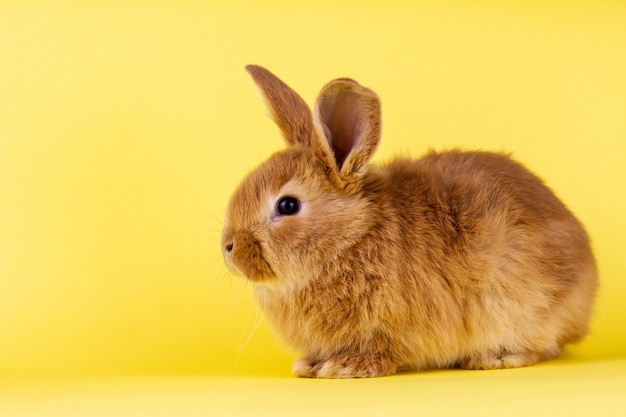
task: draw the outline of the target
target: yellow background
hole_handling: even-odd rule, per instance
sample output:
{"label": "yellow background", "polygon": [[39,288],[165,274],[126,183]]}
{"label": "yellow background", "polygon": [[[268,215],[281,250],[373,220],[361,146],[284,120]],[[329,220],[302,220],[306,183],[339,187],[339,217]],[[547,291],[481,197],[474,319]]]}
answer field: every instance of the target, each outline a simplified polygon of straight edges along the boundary
{"label": "yellow background", "polygon": [[[508,383],[533,397],[533,378],[566,387],[570,398],[584,392],[585,375],[595,375],[596,401],[626,392],[626,135],[626,2],[620,1],[276,1],[0,1],[0,385],[11,387],[13,412],[28,403],[25,388],[50,396],[40,402],[66,411],[80,402],[71,383],[55,401],[49,382],[73,378],[141,378],[156,396],[170,391],[216,404],[232,397],[235,409],[244,412],[237,391],[275,407],[280,400],[268,387],[292,393],[292,403],[306,403],[305,389],[323,396],[326,389],[386,395],[381,403],[365,401],[384,416],[385,404],[402,404],[414,389],[442,393],[477,383],[516,403],[515,390],[504,396],[501,388]],[[251,301],[249,284],[226,273],[218,246],[222,214],[230,194],[246,173],[283,145],[242,66],[257,63],[271,69],[311,103],[322,85],[334,77],[348,76],[375,90],[382,98],[384,133],[377,161],[406,150],[417,156],[429,148],[459,147],[510,151],[546,181],[589,228],[603,281],[590,336],[583,344],[569,349],[563,359],[525,370],[480,373],[453,371],[396,377],[373,382],[285,381],[295,355],[280,344],[265,325],[261,309]],[[129,390],[141,404],[143,383],[105,387],[96,384],[81,404],[108,404]],[[566,392],[555,388],[539,398],[551,404]],[[157,382],[164,374],[184,378]]]}

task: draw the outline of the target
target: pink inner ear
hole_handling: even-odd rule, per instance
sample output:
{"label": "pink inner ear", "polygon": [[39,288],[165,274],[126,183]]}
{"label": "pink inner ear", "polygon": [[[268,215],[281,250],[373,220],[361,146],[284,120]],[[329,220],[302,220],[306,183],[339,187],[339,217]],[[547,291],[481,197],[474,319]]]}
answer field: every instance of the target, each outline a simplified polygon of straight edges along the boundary
{"label": "pink inner ear", "polygon": [[351,92],[347,92],[337,97],[333,97],[325,102],[321,107],[321,116],[327,128],[327,138],[335,156],[338,167],[341,168],[351,151],[358,146],[363,133],[366,121],[360,111],[359,94]]}

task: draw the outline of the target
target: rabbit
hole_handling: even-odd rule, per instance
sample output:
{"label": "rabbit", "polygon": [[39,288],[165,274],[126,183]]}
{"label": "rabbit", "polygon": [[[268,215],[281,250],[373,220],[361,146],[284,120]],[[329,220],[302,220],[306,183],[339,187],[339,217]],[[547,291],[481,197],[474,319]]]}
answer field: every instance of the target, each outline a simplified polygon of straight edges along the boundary
{"label": "rabbit", "polygon": [[579,221],[540,179],[507,154],[462,150],[430,151],[419,159],[396,157],[383,165],[370,163],[381,138],[381,109],[378,95],[349,78],[338,78],[326,84],[318,95],[313,112],[296,92],[262,66],[246,66],[288,146],[276,153],[249,174],[235,190],[228,205],[222,233],[222,252],[229,270],[249,280],[270,324],[302,356],[292,367],[298,377],[337,378],[379,377],[401,372],[447,368],[494,369],[528,366],[557,357],[565,344],[577,342],[586,336],[598,280],[596,265],[587,233]]}

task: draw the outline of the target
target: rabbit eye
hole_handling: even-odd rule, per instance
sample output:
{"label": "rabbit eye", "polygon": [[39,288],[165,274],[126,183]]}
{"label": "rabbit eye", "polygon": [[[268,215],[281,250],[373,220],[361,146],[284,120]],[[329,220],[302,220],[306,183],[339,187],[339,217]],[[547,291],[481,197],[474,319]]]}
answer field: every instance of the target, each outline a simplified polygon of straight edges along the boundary
{"label": "rabbit eye", "polygon": [[297,213],[300,209],[300,204],[299,200],[293,197],[287,196],[280,199],[277,204],[277,210],[279,214],[284,215],[293,215]]}

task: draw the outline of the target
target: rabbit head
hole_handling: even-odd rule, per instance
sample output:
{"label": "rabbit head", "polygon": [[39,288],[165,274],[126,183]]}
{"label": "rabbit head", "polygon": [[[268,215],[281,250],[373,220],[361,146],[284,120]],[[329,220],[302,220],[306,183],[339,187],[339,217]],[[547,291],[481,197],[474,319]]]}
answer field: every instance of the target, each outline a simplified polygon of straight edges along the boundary
{"label": "rabbit head", "polygon": [[247,176],[233,195],[228,208],[222,238],[222,248],[227,264],[233,272],[243,275],[252,281],[272,285],[313,277],[326,261],[337,257],[345,247],[355,242],[366,229],[369,221],[367,207],[370,203],[359,191],[360,179],[367,170],[369,162],[379,143],[381,119],[379,99],[373,92],[350,79],[337,79],[327,84],[318,95],[313,114],[300,96],[270,72],[259,66],[247,67],[288,146],[274,155]]}

